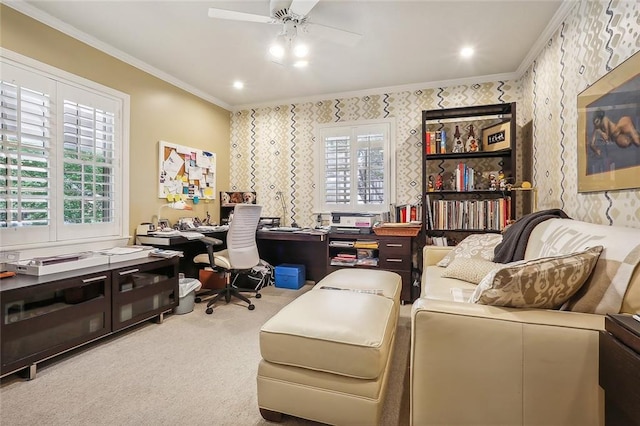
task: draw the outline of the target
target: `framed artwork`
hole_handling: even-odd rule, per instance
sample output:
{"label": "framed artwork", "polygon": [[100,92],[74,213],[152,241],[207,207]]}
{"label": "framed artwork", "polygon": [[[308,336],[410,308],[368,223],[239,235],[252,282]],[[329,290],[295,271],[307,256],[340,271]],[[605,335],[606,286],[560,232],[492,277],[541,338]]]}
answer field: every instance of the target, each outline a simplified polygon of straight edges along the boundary
{"label": "framed artwork", "polygon": [[577,101],[578,119],[577,129],[578,171],[578,192],[588,192],[640,188],[640,51],[622,63],[578,95]]}
{"label": "framed artwork", "polygon": [[511,148],[511,138],[510,131],[511,123],[507,120],[482,129],[482,151],[498,151]]}

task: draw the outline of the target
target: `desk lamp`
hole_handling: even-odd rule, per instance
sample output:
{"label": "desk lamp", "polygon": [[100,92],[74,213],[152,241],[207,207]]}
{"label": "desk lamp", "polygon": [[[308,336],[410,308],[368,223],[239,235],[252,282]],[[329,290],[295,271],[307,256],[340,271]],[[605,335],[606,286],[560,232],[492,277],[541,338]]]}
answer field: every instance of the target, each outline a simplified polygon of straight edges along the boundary
{"label": "desk lamp", "polygon": [[160,229],[159,224],[160,226],[160,216],[162,209],[166,207],[177,210],[193,210],[193,208],[184,201],[183,200],[179,200],[174,202],[161,205],[158,210],[157,216],[157,229]]}

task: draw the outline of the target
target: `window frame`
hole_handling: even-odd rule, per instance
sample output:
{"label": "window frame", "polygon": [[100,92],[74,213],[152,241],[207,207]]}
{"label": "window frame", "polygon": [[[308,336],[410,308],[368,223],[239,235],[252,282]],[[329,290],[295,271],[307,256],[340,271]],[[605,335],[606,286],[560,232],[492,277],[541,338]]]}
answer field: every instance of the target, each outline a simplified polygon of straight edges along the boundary
{"label": "window frame", "polygon": [[[346,212],[361,213],[379,213],[388,212],[391,204],[395,203],[396,171],[395,138],[396,122],[394,118],[374,120],[362,120],[321,124],[316,126],[315,133],[316,144],[314,144],[315,174],[314,208],[317,213]],[[385,127],[386,138],[384,142],[384,153],[385,157],[384,166],[385,182],[384,201],[380,204],[357,204],[357,200],[352,200],[350,204],[343,204],[327,203],[325,197],[326,192],[325,151],[326,146],[324,142],[326,137],[349,133],[354,141],[359,129],[370,127]],[[351,148],[351,157],[353,160],[355,148]]]}
{"label": "window frame", "polygon": [[[55,121],[52,126],[51,177],[51,204],[50,225],[40,228],[40,232],[47,232],[47,237],[32,241],[18,237],[22,234],[33,232],[34,228],[0,228],[0,238],[3,242],[1,250],[6,251],[20,250],[20,258],[27,258],[45,253],[74,253],[126,244],[130,238],[129,233],[129,146],[130,120],[130,96],[127,94],[6,49],[0,47],[0,57],[1,67],[8,65],[41,78],[53,80],[56,89],[52,95],[55,99],[51,104]],[[100,97],[116,106],[116,139],[119,139],[115,179],[117,180],[114,199],[118,206],[115,221],[107,226],[100,224],[86,224],[75,227],[74,232],[68,232],[69,225],[63,223],[63,193],[64,188],[63,151],[63,122],[62,115],[64,99],[58,92],[59,88],[77,93],[84,93],[93,98]],[[74,99],[79,102],[85,99]]]}

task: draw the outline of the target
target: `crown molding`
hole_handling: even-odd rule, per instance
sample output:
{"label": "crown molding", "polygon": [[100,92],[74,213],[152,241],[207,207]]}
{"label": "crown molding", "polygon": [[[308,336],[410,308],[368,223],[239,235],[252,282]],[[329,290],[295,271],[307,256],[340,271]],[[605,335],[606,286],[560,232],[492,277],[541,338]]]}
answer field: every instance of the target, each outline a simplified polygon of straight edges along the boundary
{"label": "crown molding", "polygon": [[517,73],[504,73],[482,76],[476,76],[467,78],[426,82],[377,88],[365,89],[356,91],[342,92],[287,99],[254,104],[237,105],[232,107],[232,112],[236,112],[242,110],[301,103],[325,101],[332,99],[339,99],[388,94],[402,92],[454,86],[480,84],[488,82],[513,80],[517,78]]}
{"label": "crown molding", "polygon": [[14,0],[10,1],[2,1],[3,4],[46,25],[124,62],[194,95],[204,100],[230,111],[232,106],[184,82],[177,78],[154,67],[130,55],[125,53],[114,47],[97,39],[58,19],[28,4],[22,0]]}
{"label": "crown molding", "polygon": [[542,51],[547,44],[549,40],[558,29],[563,21],[567,18],[573,9],[579,2],[575,0],[563,0],[560,6],[524,59],[521,63],[516,72],[517,78],[522,77],[527,70]]}

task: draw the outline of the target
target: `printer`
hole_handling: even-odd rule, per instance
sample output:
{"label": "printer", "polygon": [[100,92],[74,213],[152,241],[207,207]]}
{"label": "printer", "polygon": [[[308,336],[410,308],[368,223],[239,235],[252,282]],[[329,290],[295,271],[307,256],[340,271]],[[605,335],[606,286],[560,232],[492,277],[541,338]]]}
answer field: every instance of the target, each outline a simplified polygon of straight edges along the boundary
{"label": "printer", "polygon": [[369,213],[356,213],[348,212],[350,213],[331,212],[331,232],[337,233],[354,234],[371,234],[372,232],[375,221],[376,215]]}

